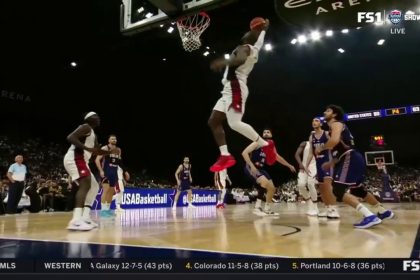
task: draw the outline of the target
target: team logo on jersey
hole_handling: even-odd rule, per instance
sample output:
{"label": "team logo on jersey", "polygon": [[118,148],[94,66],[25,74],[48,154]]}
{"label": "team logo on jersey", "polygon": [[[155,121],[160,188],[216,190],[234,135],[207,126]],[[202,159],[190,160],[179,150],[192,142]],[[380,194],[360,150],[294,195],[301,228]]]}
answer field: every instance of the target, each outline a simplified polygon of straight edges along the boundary
{"label": "team logo on jersey", "polygon": [[388,17],[392,24],[393,23],[395,25],[399,24],[403,19],[403,15],[401,11],[398,10],[394,10],[390,12]]}

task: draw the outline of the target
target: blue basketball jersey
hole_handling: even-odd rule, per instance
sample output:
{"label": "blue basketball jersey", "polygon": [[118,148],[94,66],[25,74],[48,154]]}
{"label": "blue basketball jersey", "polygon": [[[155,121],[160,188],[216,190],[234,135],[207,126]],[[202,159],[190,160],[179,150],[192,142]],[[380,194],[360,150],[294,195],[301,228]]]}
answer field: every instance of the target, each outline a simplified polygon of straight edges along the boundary
{"label": "blue basketball jersey", "polygon": [[312,150],[314,154],[314,156],[316,156],[316,160],[322,159],[328,157],[329,157],[330,152],[329,150],[325,150],[321,152],[318,156],[315,155],[315,149],[319,147],[324,147],[324,145],[328,142],[329,138],[328,133],[327,131],[323,131],[321,137],[317,138],[315,132],[312,132],[311,137],[312,135]]}
{"label": "blue basketball jersey", "polygon": [[255,167],[260,169],[264,167],[265,165],[266,159],[266,155],[262,149],[260,148],[258,149],[253,151],[251,155],[251,161],[254,163]]}
{"label": "blue basketball jersey", "polygon": [[188,167],[184,167],[186,166],[183,164],[182,165],[182,170],[179,174],[179,179],[182,181],[189,181],[190,179],[190,173],[191,167],[189,164]]}
{"label": "blue basketball jersey", "polygon": [[[106,171],[110,170],[117,171],[119,166],[120,166],[121,160],[121,155],[119,154],[109,154],[111,155],[106,155],[103,157],[103,161],[102,165],[104,170]],[[110,148],[108,145],[108,150],[110,150]]]}
{"label": "blue basketball jersey", "polygon": [[342,155],[348,151],[353,150],[355,146],[354,139],[349,129],[346,125],[347,124],[342,123],[343,125],[343,129],[341,133],[340,140],[340,142],[332,149],[332,153],[334,157],[339,159]]}

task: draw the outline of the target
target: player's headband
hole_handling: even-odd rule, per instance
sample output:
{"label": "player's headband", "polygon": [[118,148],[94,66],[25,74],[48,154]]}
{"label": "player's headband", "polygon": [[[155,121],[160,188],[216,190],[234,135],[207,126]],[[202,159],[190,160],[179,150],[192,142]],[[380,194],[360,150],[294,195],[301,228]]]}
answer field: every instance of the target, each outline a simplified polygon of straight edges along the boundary
{"label": "player's headband", "polygon": [[94,112],[90,112],[87,114],[86,115],[84,119],[85,120],[86,120],[92,116],[94,115],[98,115]]}

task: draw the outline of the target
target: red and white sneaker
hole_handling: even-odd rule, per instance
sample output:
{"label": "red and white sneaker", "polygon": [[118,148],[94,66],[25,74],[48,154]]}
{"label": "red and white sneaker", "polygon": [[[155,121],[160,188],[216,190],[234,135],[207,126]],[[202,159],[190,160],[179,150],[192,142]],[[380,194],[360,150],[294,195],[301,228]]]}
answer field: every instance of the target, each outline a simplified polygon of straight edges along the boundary
{"label": "red and white sneaker", "polygon": [[277,152],[274,141],[272,140],[267,140],[268,144],[268,145],[261,148],[262,150],[266,155],[266,163],[269,165],[273,165],[276,161]]}
{"label": "red and white sneaker", "polygon": [[211,172],[218,172],[231,167],[236,164],[236,161],[232,155],[220,155],[216,163],[211,166],[210,169]]}
{"label": "red and white sneaker", "polygon": [[217,209],[224,209],[225,208],[224,203],[218,203],[216,206]]}

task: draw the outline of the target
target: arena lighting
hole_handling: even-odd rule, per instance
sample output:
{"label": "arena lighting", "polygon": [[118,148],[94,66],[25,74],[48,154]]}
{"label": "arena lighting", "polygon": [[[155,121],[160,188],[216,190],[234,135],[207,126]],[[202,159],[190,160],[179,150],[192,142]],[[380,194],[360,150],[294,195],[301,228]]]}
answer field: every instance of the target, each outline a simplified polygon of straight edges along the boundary
{"label": "arena lighting", "polygon": [[355,28],[358,30],[359,30],[363,27],[358,26],[360,27]]}
{"label": "arena lighting", "polygon": [[307,37],[304,35],[299,35],[297,39],[300,44],[303,44],[307,42]]}
{"label": "arena lighting", "polygon": [[161,23],[160,28],[163,28],[164,26],[164,24],[162,24]]}
{"label": "arena lighting", "polygon": [[164,58],[161,60],[165,61],[168,59]]}
{"label": "arena lighting", "polygon": [[384,44],[385,40],[386,39],[380,39],[377,44],[381,46],[382,45]]}
{"label": "arena lighting", "polygon": [[203,53],[204,56],[208,56],[210,53],[211,52],[207,51]]}
{"label": "arena lighting", "polygon": [[264,45],[264,49],[267,51],[271,51],[273,48],[271,44],[269,43],[268,43]]}
{"label": "arena lighting", "polygon": [[325,34],[327,37],[332,37],[333,35],[334,34],[332,30],[327,30]]}
{"label": "arena lighting", "polygon": [[144,7],[139,7],[141,8],[137,9],[137,13],[141,13],[144,12],[145,8],[144,10]]}
{"label": "arena lighting", "polygon": [[76,67],[77,65],[77,63],[76,62],[72,62],[69,64],[73,67]]}
{"label": "arena lighting", "polygon": [[227,61],[230,57],[230,55],[229,54],[225,54],[224,57]]}
{"label": "arena lighting", "polygon": [[174,28],[173,27],[169,27],[167,31],[168,33],[172,33],[174,30]]}
{"label": "arena lighting", "polygon": [[345,34],[349,33],[349,29],[344,29],[341,31],[344,35]]}
{"label": "arena lighting", "polygon": [[148,13],[144,16],[147,18],[149,18],[153,16],[153,14],[149,12],[150,13]]}
{"label": "arena lighting", "polygon": [[311,38],[313,41],[317,41],[321,39],[321,35],[319,31],[312,31],[311,34]]}
{"label": "arena lighting", "polygon": [[339,48],[338,50],[340,53],[344,53],[345,51],[343,48]]}
{"label": "arena lighting", "polygon": [[297,39],[294,38],[291,42],[291,44],[295,45],[297,43]]}

